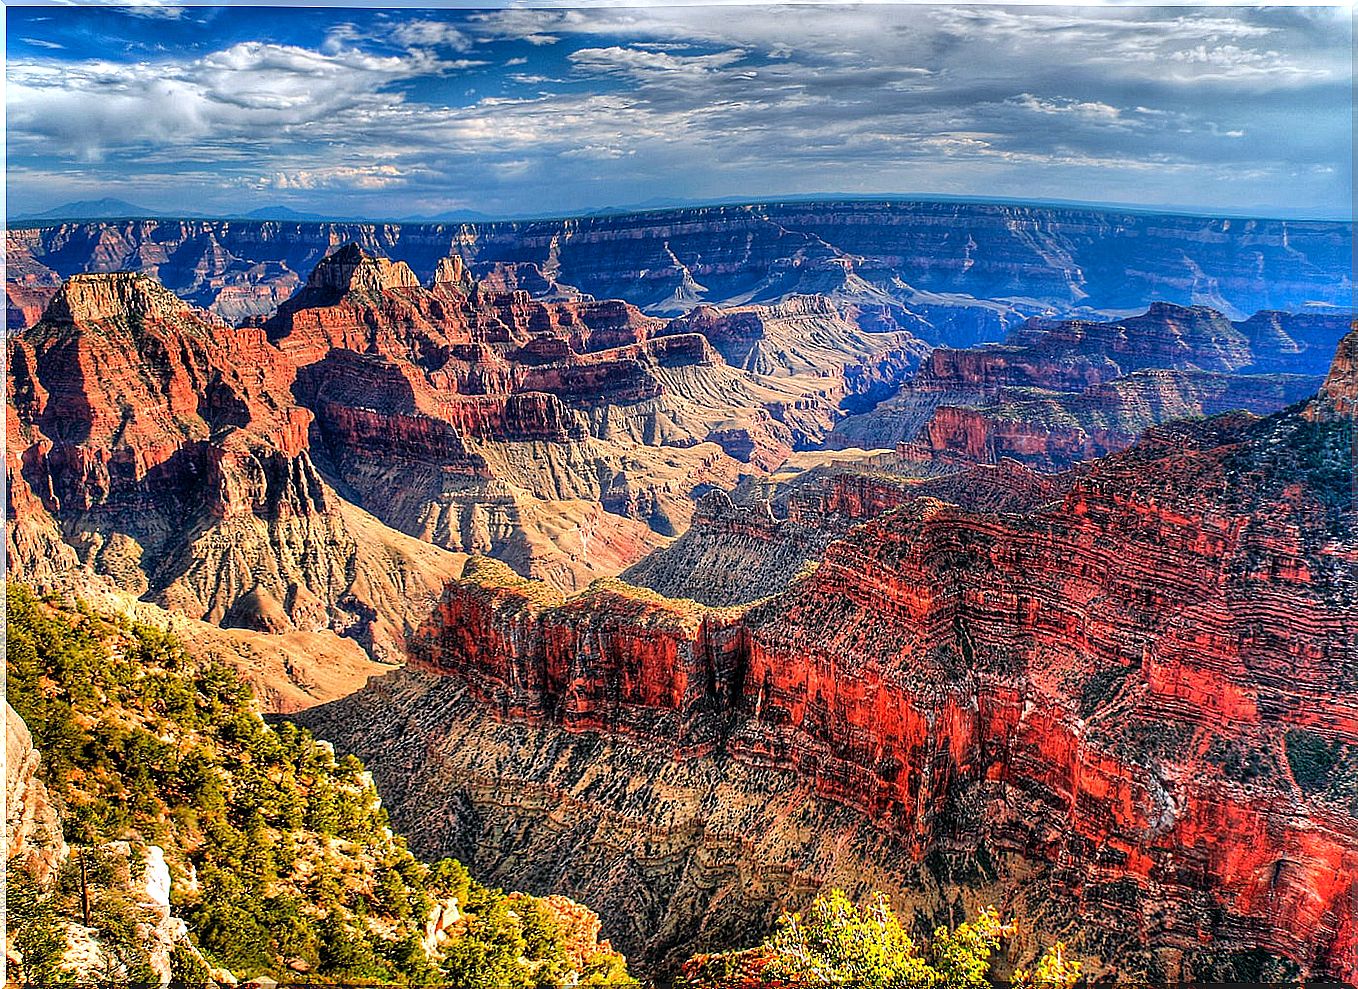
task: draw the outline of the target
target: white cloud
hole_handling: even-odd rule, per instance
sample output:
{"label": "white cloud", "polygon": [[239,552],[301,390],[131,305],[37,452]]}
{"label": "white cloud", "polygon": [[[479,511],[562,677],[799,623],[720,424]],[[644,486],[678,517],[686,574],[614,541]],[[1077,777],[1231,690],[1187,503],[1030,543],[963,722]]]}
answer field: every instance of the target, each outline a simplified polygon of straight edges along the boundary
{"label": "white cloud", "polygon": [[1069,98],[1040,98],[1029,93],[1024,93],[1007,101],[1011,105],[1042,114],[1069,114],[1092,122],[1117,125],[1125,123],[1122,110],[1107,103],[1096,101],[1082,101]]}
{"label": "white cloud", "polygon": [[135,16],[146,17],[154,17],[166,19],[180,19],[184,14],[187,8],[181,4],[160,0],[127,0],[126,4],[119,3],[118,6],[125,6],[127,12]]}
{"label": "white cloud", "polygon": [[580,158],[601,161],[615,160],[635,155],[637,149],[625,149],[617,146],[592,144],[581,147],[568,149],[560,153],[560,157],[567,158]]}
{"label": "white cloud", "polygon": [[[1194,186],[1222,196],[1268,173],[1277,189],[1292,160],[1332,165],[1331,191],[1347,181],[1347,119],[1316,94],[1348,92],[1347,25],[1324,11],[889,6],[667,7],[477,11],[451,17],[342,14],[314,50],[298,45],[243,43],[206,55],[127,64],[30,56],[10,61],[10,157],[65,156],[63,167],[105,159],[104,174],[217,165],[238,187],[279,189],[298,205],[320,206],[326,189],[397,202],[445,201],[452,188],[478,208],[588,205],[665,195],[690,196],[833,190],[986,192],[1078,196],[1073,175],[1092,198],[1104,198],[1103,185],[1191,199]],[[499,65],[475,81],[444,79],[484,58]]]}
{"label": "white cloud", "polygon": [[257,187],[281,190],[347,189],[370,191],[385,189],[404,184],[409,176],[394,164],[363,166],[333,166],[324,168],[277,172],[253,183]]}
{"label": "white cloud", "polygon": [[26,149],[40,143],[49,150],[93,161],[112,150],[147,146],[190,146],[203,143],[229,143],[239,138],[276,141],[348,131],[348,124],[366,115],[399,108],[404,97],[384,90],[393,82],[464,68],[469,62],[445,62],[424,50],[388,57],[350,48],[324,52],[295,46],[250,41],[186,61],[145,61],[128,64],[102,60],[71,62],[13,59],[8,62],[7,108],[12,148]]}
{"label": "white cloud", "polygon": [[[32,0],[29,5],[37,7],[59,7],[82,6],[115,7],[125,14],[142,18],[179,19],[185,14],[188,7],[177,0]],[[40,20],[35,17],[29,20]]]}
{"label": "white cloud", "polygon": [[656,81],[662,79],[673,80],[675,76],[700,77],[712,74],[740,62],[747,53],[739,48],[706,55],[676,55],[660,51],[651,51],[631,47],[611,46],[606,48],[583,48],[571,53],[568,58],[576,70],[588,74],[621,74],[644,80]]}
{"label": "white cloud", "polygon": [[413,47],[420,46],[444,46],[463,52],[470,50],[473,44],[466,34],[454,25],[444,21],[428,20],[411,20],[398,22],[390,31],[390,38],[401,45]]}
{"label": "white cloud", "polygon": [[1169,53],[1168,59],[1185,67],[1186,71],[1175,73],[1181,79],[1191,78],[1200,81],[1238,81],[1252,79],[1264,81],[1274,85],[1326,79],[1333,75],[1333,70],[1323,65],[1311,64],[1285,56],[1276,50],[1247,49],[1235,44],[1224,44],[1213,46],[1200,44]]}

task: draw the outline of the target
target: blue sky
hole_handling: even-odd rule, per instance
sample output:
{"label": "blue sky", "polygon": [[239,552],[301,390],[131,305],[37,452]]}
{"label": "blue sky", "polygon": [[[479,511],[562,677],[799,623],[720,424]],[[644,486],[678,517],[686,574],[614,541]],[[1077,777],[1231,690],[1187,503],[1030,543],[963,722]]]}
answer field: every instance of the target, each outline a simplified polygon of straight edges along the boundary
{"label": "blue sky", "polygon": [[937,194],[1058,199],[1285,214],[1350,215],[1352,207],[1351,7],[863,5],[684,6],[469,9],[143,6],[131,8],[88,5],[9,6],[7,13],[7,195],[10,214],[42,210],[72,200],[112,196],[154,209],[237,214],[275,203],[334,216],[403,217],[462,210],[498,215],[561,213],[662,201],[825,193]]}

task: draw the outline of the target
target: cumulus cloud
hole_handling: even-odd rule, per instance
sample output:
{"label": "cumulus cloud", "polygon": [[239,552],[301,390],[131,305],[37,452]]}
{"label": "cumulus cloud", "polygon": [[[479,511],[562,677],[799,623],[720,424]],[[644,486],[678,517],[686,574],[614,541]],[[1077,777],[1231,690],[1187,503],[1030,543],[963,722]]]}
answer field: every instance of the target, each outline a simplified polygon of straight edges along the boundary
{"label": "cumulus cloud", "polygon": [[471,39],[459,28],[445,21],[423,20],[411,20],[397,23],[391,30],[390,35],[395,42],[408,46],[444,46],[460,51],[468,51],[473,45]]}
{"label": "cumulus cloud", "polygon": [[290,45],[249,41],[185,61],[146,61],[124,63],[102,60],[67,62],[14,59],[8,63],[7,112],[12,141],[22,148],[39,142],[83,160],[97,159],[110,149],[230,142],[238,138],[284,138],[303,128],[318,136],[343,131],[358,118],[400,107],[402,95],[383,91],[394,82],[462,67],[421,51],[388,57],[350,48],[326,52]]}

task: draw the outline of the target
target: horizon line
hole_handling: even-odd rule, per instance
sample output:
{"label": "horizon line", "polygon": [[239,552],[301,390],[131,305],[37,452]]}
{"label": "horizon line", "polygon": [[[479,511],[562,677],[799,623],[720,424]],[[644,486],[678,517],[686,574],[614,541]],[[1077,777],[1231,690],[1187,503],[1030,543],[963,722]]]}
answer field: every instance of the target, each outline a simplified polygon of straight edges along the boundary
{"label": "horizon line", "polygon": [[[756,207],[800,203],[950,203],[1057,208],[1095,212],[1186,216],[1202,218],[1355,224],[1354,212],[1342,217],[1324,209],[1299,209],[1289,215],[1278,207],[1205,207],[1175,204],[1151,205],[1108,201],[939,193],[838,193],[783,194],[763,197],[718,197],[656,205],[642,204],[578,208],[574,210],[492,214],[465,207],[443,210],[448,219],[433,216],[330,215],[280,204],[265,204],[240,213],[215,213],[141,208],[126,202],[137,211],[123,215],[62,215],[58,211],[77,203],[67,203],[38,212],[20,213],[5,217],[5,229],[30,229],[64,223],[118,222],[136,220],[167,220],[238,221],[313,224],[372,223],[410,225],[476,225],[604,218],[720,207]],[[248,215],[273,210],[297,213],[299,218],[276,218]],[[464,218],[455,218],[458,213],[473,214]]]}

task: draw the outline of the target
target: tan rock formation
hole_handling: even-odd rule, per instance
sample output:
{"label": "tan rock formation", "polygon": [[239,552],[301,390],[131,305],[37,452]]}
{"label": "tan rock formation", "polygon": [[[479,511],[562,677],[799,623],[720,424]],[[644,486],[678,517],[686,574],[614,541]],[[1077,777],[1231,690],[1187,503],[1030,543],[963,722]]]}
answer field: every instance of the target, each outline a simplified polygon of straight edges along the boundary
{"label": "tan rock formation", "polygon": [[43,883],[49,880],[67,853],[55,804],[38,774],[40,755],[35,749],[28,727],[13,708],[5,703],[5,833],[4,862],[28,869]]}

